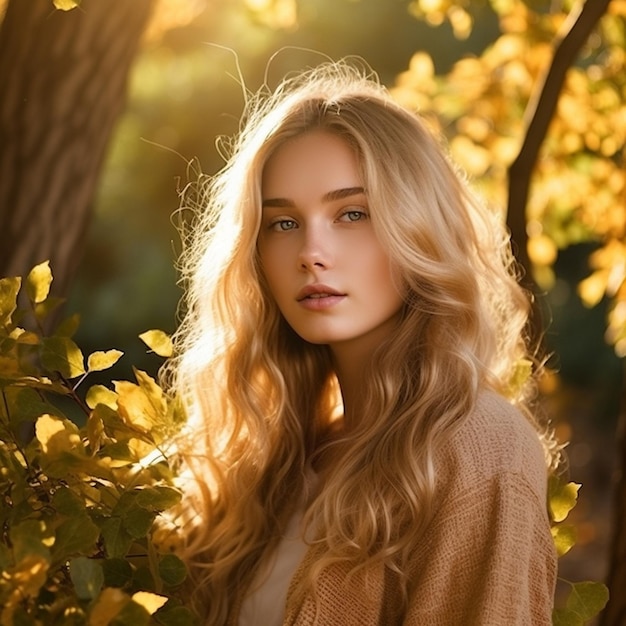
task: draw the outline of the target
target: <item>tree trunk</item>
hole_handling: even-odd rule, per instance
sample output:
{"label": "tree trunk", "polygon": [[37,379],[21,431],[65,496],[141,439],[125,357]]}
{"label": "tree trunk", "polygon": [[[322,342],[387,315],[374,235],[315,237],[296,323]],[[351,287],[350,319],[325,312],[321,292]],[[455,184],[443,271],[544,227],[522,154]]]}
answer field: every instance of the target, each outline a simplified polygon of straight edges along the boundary
{"label": "tree trunk", "polygon": [[626,622],[626,595],[624,591],[626,587],[626,361],[622,361],[623,376],[622,381],[622,395],[620,405],[620,415],[619,419],[617,457],[619,465],[616,477],[613,499],[614,510],[613,514],[611,547],[607,585],[609,589],[609,601],[601,616],[600,626],[623,626]]}
{"label": "tree trunk", "polygon": [[[527,250],[528,236],[526,230],[526,208],[530,191],[531,177],[536,164],[541,146],[546,136],[550,123],[553,118],[566,75],[592,31],[602,16],[606,13],[610,0],[579,0],[562,26],[555,40],[553,59],[542,80],[537,86],[525,112],[526,122],[526,131],[521,149],[517,157],[510,167],[508,174],[509,178],[507,220],[512,239],[515,244],[517,261],[526,272],[525,282],[528,289],[537,295],[537,289],[531,274],[531,264]],[[531,331],[535,342],[539,343],[544,330],[540,303],[535,299]]]}
{"label": "tree trunk", "polygon": [[53,290],[56,295],[64,295],[79,263],[97,180],[113,125],[124,104],[128,72],[150,12],[154,0],[83,0],[80,7],[68,12],[56,11],[51,0],[9,0],[0,32],[0,276],[25,275],[34,264],[50,258],[55,279]]}

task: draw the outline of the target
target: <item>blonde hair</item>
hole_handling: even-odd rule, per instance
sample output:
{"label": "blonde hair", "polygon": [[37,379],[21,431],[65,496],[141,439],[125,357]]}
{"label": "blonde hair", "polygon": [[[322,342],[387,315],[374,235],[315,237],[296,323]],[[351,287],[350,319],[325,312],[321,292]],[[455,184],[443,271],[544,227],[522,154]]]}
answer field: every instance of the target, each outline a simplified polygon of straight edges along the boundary
{"label": "blonde hair", "polygon": [[[431,516],[435,486],[433,458],[455,427],[470,412],[482,387],[506,396],[533,420],[527,405],[532,388],[532,377],[513,385],[520,363],[529,358],[524,332],[529,311],[528,297],[518,285],[508,239],[500,218],[482,206],[418,117],[398,106],[370,73],[343,62],[327,63],[286,80],[272,93],[265,89],[251,99],[225,168],[204,187],[205,205],[199,213],[181,260],[186,290],[186,313],[176,338],[177,355],[170,365],[172,390],[182,398],[189,415],[188,437],[180,442],[181,456],[192,478],[186,488],[185,508],[193,526],[186,548],[193,584],[209,624],[223,624],[239,593],[251,582],[261,558],[274,548],[294,509],[293,494],[305,490],[307,465],[322,446],[340,398],[328,347],[308,344],[289,328],[268,292],[259,266],[256,245],[261,213],[261,174],[268,159],[286,140],[317,128],[343,137],[357,152],[375,231],[401,276],[407,296],[397,331],[375,353],[363,383],[367,409],[351,437],[340,441],[341,451],[306,517],[325,551],[304,583],[314,589],[316,574],[333,562],[345,562],[356,572],[382,561],[404,575],[403,565]],[[543,437],[549,459],[553,449],[548,437]]]}

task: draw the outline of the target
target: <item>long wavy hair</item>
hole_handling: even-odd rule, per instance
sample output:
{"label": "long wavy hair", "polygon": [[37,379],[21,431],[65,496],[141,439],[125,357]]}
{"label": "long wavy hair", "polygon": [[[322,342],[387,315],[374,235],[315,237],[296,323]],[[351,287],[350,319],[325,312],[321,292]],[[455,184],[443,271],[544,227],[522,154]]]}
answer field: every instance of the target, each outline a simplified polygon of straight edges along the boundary
{"label": "long wavy hair", "polygon": [[[397,105],[369,71],[344,62],[328,63],[287,79],[273,92],[265,89],[249,99],[238,136],[230,143],[226,166],[201,187],[202,201],[180,263],[186,293],[184,318],[175,338],[176,353],[168,369],[171,388],[183,401],[190,421],[178,447],[186,474],[184,513],[190,528],[184,554],[191,568],[195,599],[210,624],[223,624],[242,591],[250,584],[262,560],[276,547],[296,505],[293,495],[307,491],[307,468],[320,450],[337,450],[328,473],[305,518],[324,551],[299,592],[314,591],[316,574],[332,563],[347,563],[354,572],[382,562],[403,576],[408,556],[432,516],[435,490],[434,456],[471,410],[481,389],[488,388],[505,396],[532,421],[545,445],[548,466],[555,459],[554,446],[529,409],[534,380],[519,375],[530,358],[525,335],[530,299],[520,287],[502,218],[481,205],[420,118]],[[261,215],[261,177],[266,160],[289,139],[315,129],[339,135],[356,151],[375,232],[400,274],[406,298],[396,331],[375,352],[363,381],[364,409],[354,433],[328,442],[341,400],[328,346],[306,343],[286,324],[268,290],[258,261],[257,240]]]}

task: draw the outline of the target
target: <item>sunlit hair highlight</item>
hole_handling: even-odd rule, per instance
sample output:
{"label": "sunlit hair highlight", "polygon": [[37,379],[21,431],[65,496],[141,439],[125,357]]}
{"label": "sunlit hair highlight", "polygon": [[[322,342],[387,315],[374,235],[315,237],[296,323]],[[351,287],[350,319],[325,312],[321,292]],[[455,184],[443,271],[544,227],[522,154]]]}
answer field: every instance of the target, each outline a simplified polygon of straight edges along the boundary
{"label": "sunlit hair highlight", "polygon": [[[171,390],[182,398],[189,415],[188,435],[178,444],[188,475],[184,514],[191,528],[186,552],[197,597],[210,624],[223,624],[239,594],[251,582],[260,559],[275,547],[296,505],[293,495],[305,492],[311,459],[325,446],[334,463],[305,518],[325,551],[297,593],[315,588],[315,576],[333,562],[346,563],[357,573],[381,562],[405,576],[404,564],[431,517],[435,486],[433,458],[475,404],[480,389],[493,389],[521,408],[544,438],[548,462],[554,460],[554,445],[535,422],[529,409],[534,379],[520,380],[520,366],[531,359],[524,336],[529,310],[528,297],[518,284],[507,235],[499,217],[482,206],[418,117],[396,105],[370,71],[343,63],[328,63],[286,80],[274,92],[264,89],[250,99],[223,171],[208,180],[180,263],[186,292],[185,317],[175,338],[176,354],[168,369]],[[306,343],[289,328],[267,290],[259,263],[256,244],[261,216],[261,175],[268,158],[287,140],[316,129],[342,137],[357,153],[374,229],[398,272],[406,300],[397,330],[374,355],[362,387],[367,398],[355,432],[327,447],[326,436],[333,425],[340,398],[328,347]]]}

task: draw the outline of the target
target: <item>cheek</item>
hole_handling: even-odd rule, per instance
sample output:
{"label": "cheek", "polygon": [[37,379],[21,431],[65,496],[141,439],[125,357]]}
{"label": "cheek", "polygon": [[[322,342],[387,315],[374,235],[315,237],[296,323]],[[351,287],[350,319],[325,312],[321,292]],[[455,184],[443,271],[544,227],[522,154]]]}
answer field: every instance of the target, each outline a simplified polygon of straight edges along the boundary
{"label": "cheek", "polygon": [[276,301],[280,299],[280,288],[285,285],[284,274],[285,264],[284,259],[281,263],[280,255],[275,254],[266,249],[260,248],[259,253],[259,267],[260,273],[265,283],[269,295]]}
{"label": "cheek", "polygon": [[400,271],[391,261],[387,255],[381,248],[371,260],[369,268],[372,279],[372,287],[380,293],[385,295],[387,300],[392,304],[400,306],[404,302],[403,294],[405,293],[404,284]]}

